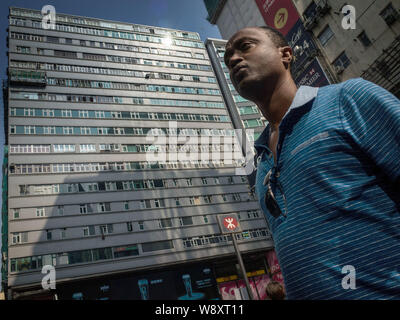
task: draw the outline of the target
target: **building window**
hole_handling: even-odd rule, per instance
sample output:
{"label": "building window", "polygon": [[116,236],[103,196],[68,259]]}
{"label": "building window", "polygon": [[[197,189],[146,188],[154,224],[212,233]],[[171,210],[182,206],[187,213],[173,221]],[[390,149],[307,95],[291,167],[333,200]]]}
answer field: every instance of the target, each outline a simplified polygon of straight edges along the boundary
{"label": "building window", "polygon": [[138,221],[139,230],[144,230],[144,222],[142,221]]}
{"label": "building window", "polygon": [[111,211],[110,204],[111,203],[99,203],[98,206],[98,212],[106,212]]}
{"label": "building window", "polygon": [[88,211],[87,204],[82,204],[84,205],[80,205],[80,213],[82,214],[86,214]]}
{"label": "building window", "polygon": [[31,53],[31,48],[29,47],[17,46],[17,53],[27,54]]}
{"label": "building window", "polygon": [[172,240],[169,240],[165,241],[161,241],[148,243],[144,243],[142,244],[142,248],[143,252],[150,252],[154,251],[170,249],[174,248]]}
{"label": "building window", "polygon": [[335,35],[329,26],[328,24],[318,36],[318,40],[319,40],[322,46],[325,46],[328,41]]}
{"label": "building window", "polygon": [[183,226],[189,225],[193,225],[193,218],[191,217],[181,217],[180,220],[180,225]]}
{"label": "building window", "polygon": [[63,215],[64,213],[64,206],[63,205],[59,205],[57,209],[57,212],[59,215]]}
{"label": "building window", "polygon": [[48,230],[46,230],[46,239],[48,240],[52,240],[52,232]]}
{"label": "building window", "polygon": [[212,201],[212,196],[210,195],[206,195],[208,196],[203,196],[204,202],[208,204],[210,204]]}
{"label": "building window", "polygon": [[397,19],[398,21],[399,16],[398,12],[394,9],[392,3],[389,3],[389,5],[385,7],[385,9],[381,11],[380,16],[384,19],[388,26],[392,25]]}
{"label": "building window", "polygon": [[165,204],[163,199],[156,199],[154,200],[155,206],[156,208],[165,207]]}
{"label": "building window", "polygon": [[18,219],[20,216],[20,209],[13,209],[13,217],[14,219]]}
{"label": "building window", "polygon": [[173,226],[172,219],[170,218],[166,218],[164,219],[160,219],[159,222],[159,227],[162,228],[168,228]]}
{"label": "building window", "polygon": [[336,72],[340,73],[342,71],[351,63],[345,52],[344,51],[334,60],[333,64],[336,70]]}
{"label": "building window", "polygon": [[127,201],[125,202],[124,203],[124,208],[125,210],[129,210],[129,202]]}
{"label": "building window", "polygon": [[147,208],[151,208],[151,204],[150,200],[140,200],[140,208],[143,209]]}
{"label": "building window", "polygon": [[370,40],[366,34],[366,33],[364,30],[362,33],[357,36],[358,40],[362,43],[364,47],[367,47],[371,45],[371,41]]}
{"label": "building window", "polygon": [[26,232],[23,232],[19,233],[12,233],[12,244],[19,244],[23,243],[28,242],[28,233]]}
{"label": "building window", "polygon": [[95,235],[95,230],[94,226],[89,226],[84,228],[83,229],[83,234],[84,236]]}
{"label": "building window", "polygon": [[45,208],[36,208],[36,217],[45,217]]}
{"label": "building window", "polygon": [[100,232],[103,235],[109,234],[113,233],[113,228],[112,224],[108,224],[106,225],[101,225],[99,226]]}
{"label": "building window", "polygon": [[119,258],[124,257],[135,255],[139,255],[138,246],[136,245],[127,245],[129,246],[115,247],[113,248],[114,256],[115,258]]}
{"label": "building window", "polygon": [[234,201],[241,201],[241,199],[240,194],[236,193],[232,195],[233,202]]}
{"label": "building window", "polygon": [[60,235],[61,239],[65,239],[66,237],[66,228],[62,229],[61,230]]}
{"label": "building window", "polygon": [[305,20],[314,18],[316,16],[317,12],[317,7],[315,2],[313,0],[311,3],[306,9],[303,14]]}
{"label": "building window", "polygon": [[134,231],[133,230],[132,222],[127,222],[127,230],[130,232]]}

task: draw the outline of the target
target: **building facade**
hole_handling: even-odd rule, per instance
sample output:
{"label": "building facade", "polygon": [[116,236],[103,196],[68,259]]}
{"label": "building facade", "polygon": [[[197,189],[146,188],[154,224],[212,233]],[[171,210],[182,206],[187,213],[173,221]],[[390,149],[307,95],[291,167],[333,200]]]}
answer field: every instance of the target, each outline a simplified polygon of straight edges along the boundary
{"label": "building facade", "polygon": [[[204,0],[209,14],[208,20],[212,23],[217,25],[223,38],[228,39],[236,32],[242,28],[252,26],[268,25],[275,28],[284,33],[290,45],[294,45],[294,55],[301,60],[306,56],[308,61],[299,64],[295,71],[294,78],[297,84],[304,84],[319,86],[344,81],[351,78],[362,77],[383,87],[399,97],[400,93],[400,10],[400,5],[399,1],[383,0],[371,0],[367,1],[359,0],[350,1],[316,0],[281,0],[277,1],[261,0]],[[313,83],[307,75],[316,73],[323,74],[324,81],[317,81]],[[292,25],[298,16],[301,21],[301,27]],[[290,25],[292,32],[286,30]],[[296,8],[292,11],[289,7]]]}
{"label": "building facade", "polygon": [[[179,272],[189,266],[201,283],[214,284],[225,280],[220,271],[231,265],[234,254],[231,239],[219,231],[216,214],[235,212],[239,214],[243,232],[237,235],[240,250],[248,257],[247,264],[257,266],[257,276],[262,275],[261,267],[265,253],[274,246],[263,216],[245,177],[237,174],[241,159],[233,154],[241,152],[234,139],[234,129],[204,46],[197,33],[90,18],[57,14],[54,29],[43,28],[41,11],[10,7],[8,38],[8,82],[4,89],[8,184],[7,207],[2,213],[8,242],[2,258],[8,270],[3,278],[8,299],[27,297],[48,297],[48,291],[43,291],[43,266],[51,266],[56,272],[56,289],[50,292],[63,299],[100,298],[127,298],[149,298],[150,287],[165,284],[175,276],[157,276],[174,269],[177,277],[185,279]],[[85,287],[86,292],[75,290]],[[125,288],[122,283],[132,284]],[[203,280],[207,276],[214,280]]]}
{"label": "building facade", "polygon": [[400,98],[400,2],[388,0],[374,0],[364,1],[360,0],[346,1],[338,1],[326,0],[322,1],[304,0],[293,1],[302,17],[307,30],[312,33],[318,45],[320,50],[336,78],[337,83],[352,78],[361,77],[377,84],[392,92],[396,96]]}

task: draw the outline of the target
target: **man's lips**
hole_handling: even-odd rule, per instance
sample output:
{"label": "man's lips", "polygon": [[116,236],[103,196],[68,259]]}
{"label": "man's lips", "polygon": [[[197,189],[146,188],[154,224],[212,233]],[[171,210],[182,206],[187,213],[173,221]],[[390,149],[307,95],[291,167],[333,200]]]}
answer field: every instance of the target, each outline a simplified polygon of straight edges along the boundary
{"label": "man's lips", "polygon": [[237,83],[241,81],[244,76],[247,69],[245,66],[240,66],[242,67],[239,67],[235,70],[233,72],[233,77]]}

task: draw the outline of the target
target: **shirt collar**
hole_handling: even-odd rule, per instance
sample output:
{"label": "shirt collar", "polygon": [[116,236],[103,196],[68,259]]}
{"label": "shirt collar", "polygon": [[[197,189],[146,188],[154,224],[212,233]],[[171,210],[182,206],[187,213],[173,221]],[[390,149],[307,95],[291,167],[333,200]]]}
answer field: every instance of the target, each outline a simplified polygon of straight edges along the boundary
{"label": "shirt collar", "polygon": [[[298,89],[292,102],[284,117],[285,118],[292,110],[300,107],[306,104],[317,96],[319,87],[301,86]],[[269,130],[269,125],[263,130],[263,131],[257,140],[255,141],[254,146],[257,147],[268,146]]]}

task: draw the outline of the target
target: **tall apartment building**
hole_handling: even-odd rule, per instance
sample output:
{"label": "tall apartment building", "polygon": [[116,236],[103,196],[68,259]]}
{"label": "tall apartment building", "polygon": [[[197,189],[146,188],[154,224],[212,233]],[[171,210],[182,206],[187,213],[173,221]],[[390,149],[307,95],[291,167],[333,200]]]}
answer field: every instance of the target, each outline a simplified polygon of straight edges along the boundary
{"label": "tall apartment building", "polygon": [[[243,232],[236,236],[250,276],[261,276],[267,272],[265,254],[273,245],[266,223],[245,177],[235,174],[240,162],[213,158],[222,150],[233,145],[219,140],[233,138],[233,127],[204,46],[198,33],[60,14],[56,15],[55,29],[43,29],[41,11],[10,7],[8,38],[8,82],[4,89],[6,140],[8,152],[4,171],[8,173],[8,203],[3,215],[8,244],[3,243],[3,261],[7,267],[4,286],[8,291],[8,299],[57,295],[61,299],[166,299],[187,298],[188,273],[192,278],[193,291],[204,291],[198,297],[216,298],[219,283],[240,278],[230,236],[221,235],[215,216],[222,213],[238,213]],[[47,265],[56,267],[56,290],[42,290],[42,268]],[[188,152],[201,154],[201,158],[188,158]],[[167,134],[166,145],[158,144]],[[199,136],[198,142],[186,138]]]}
{"label": "tall apartment building", "polygon": [[252,102],[240,96],[235,89],[230,79],[229,72],[223,58],[225,51],[226,40],[216,39],[209,39],[206,40],[205,44],[219,84],[227,106],[232,106],[229,109],[233,123],[235,128],[242,129],[250,129],[255,131],[251,132],[248,130],[248,139],[250,143],[257,139],[267,124],[267,122],[260,112],[257,106]]}
{"label": "tall apartment building", "polygon": [[[217,25],[223,38],[228,39],[236,32],[242,28],[252,26],[260,26],[266,24],[283,32],[290,44],[295,49],[294,53],[301,61],[295,71],[294,78],[297,84],[309,84],[318,86],[344,81],[351,78],[362,77],[383,87],[399,97],[400,89],[400,2],[389,0],[355,0],[351,1],[339,0],[281,0],[277,1],[261,0],[203,0],[209,13],[208,19],[211,23]],[[323,75],[324,81],[312,83],[312,79],[306,74],[318,74]],[[352,13],[355,17],[354,29],[349,19]],[[350,4],[355,10],[350,11],[343,7]],[[297,25],[293,23],[299,16],[300,21]],[[290,27],[291,31],[285,30]]]}

